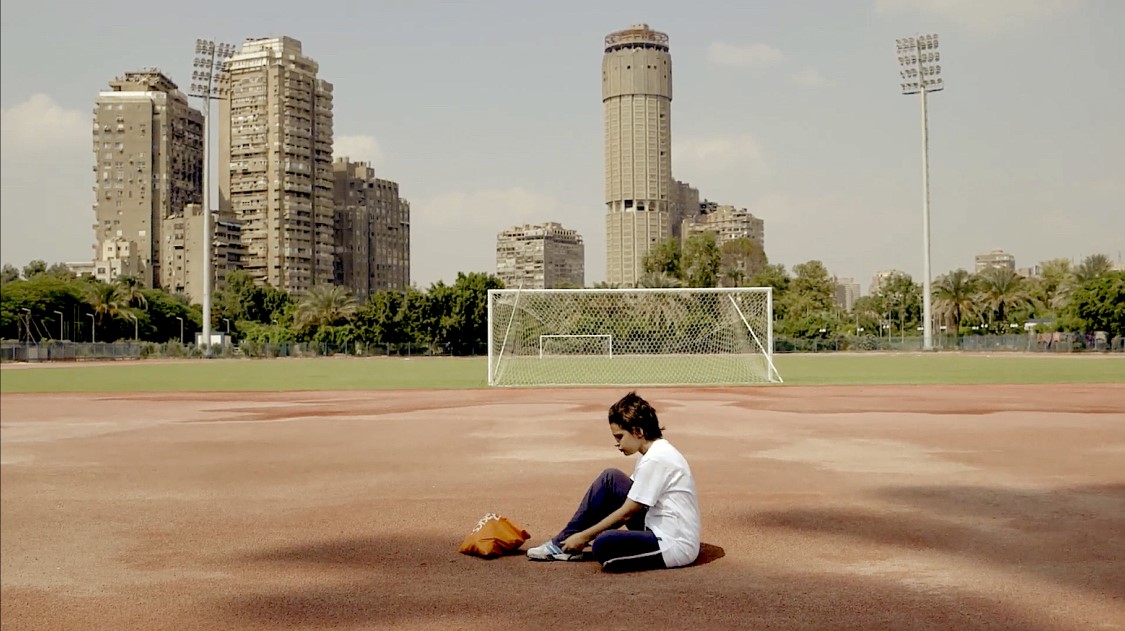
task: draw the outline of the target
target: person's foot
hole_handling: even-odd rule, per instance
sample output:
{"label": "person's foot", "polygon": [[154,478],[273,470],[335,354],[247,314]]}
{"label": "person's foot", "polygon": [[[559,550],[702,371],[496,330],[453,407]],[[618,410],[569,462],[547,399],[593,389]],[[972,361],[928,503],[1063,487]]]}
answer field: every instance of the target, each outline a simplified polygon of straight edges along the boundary
{"label": "person's foot", "polygon": [[549,539],[548,541],[538,546],[528,549],[527,554],[529,560],[538,561],[581,561],[583,556],[582,552],[576,553],[564,552],[559,546]]}

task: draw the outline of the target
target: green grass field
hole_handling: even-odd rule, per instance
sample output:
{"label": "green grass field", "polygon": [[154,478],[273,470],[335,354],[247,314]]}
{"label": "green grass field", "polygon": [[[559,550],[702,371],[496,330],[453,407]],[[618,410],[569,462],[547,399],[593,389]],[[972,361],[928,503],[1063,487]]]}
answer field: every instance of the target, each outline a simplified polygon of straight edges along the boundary
{"label": "green grass field", "polygon": [[[482,388],[486,387],[486,360],[482,358],[338,358],[253,360],[203,360],[169,363],[142,361],[124,361],[114,365],[21,366],[0,370],[0,393],[41,392],[289,391],[314,390],[440,389]],[[1010,354],[807,354],[775,355],[775,363],[787,385],[955,384],[1125,383],[1125,356]]]}

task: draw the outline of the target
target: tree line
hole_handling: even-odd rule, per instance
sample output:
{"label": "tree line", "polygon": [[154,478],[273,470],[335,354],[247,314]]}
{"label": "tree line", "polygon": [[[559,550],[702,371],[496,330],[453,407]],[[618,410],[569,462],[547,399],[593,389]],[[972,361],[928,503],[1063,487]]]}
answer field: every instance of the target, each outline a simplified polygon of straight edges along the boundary
{"label": "tree line", "polygon": [[[641,286],[658,287],[766,286],[773,287],[775,333],[804,340],[849,335],[918,335],[923,321],[923,286],[903,272],[884,279],[872,294],[858,298],[850,311],[837,306],[837,283],[820,261],[812,260],[792,266],[791,272],[782,265],[771,264],[756,241],[744,238],[729,241],[719,247],[711,233],[699,233],[682,240],[672,239],[660,244],[645,258]],[[1008,268],[989,268],[975,274],[960,268],[934,278],[931,299],[935,330],[950,335],[1022,333],[1026,322],[1034,321],[1036,331],[1104,332],[1125,337],[1125,271],[1114,271],[1111,259],[1103,254],[1091,254],[1075,265],[1063,257],[1041,262],[1039,276],[1028,279]]]}
{"label": "tree line", "polygon": [[[461,273],[451,286],[439,281],[424,291],[411,287],[404,291],[380,291],[361,303],[341,286],[319,286],[298,297],[282,290],[256,284],[246,271],[228,273],[225,286],[215,292],[212,306],[213,332],[230,334],[236,341],[257,344],[310,343],[338,349],[355,348],[355,344],[437,351],[459,355],[484,353],[487,336],[487,290],[504,287],[497,277],[481,273]],[[196,333],[202,330],[202,308],[182,295],[141,287],[133,277],[124,276],[109,284],[89,277],[77,277],[61,264],[50,266],[35,260],[21,271],[7,264],[0,275],[0,338],[31,341],[63,339],[84,342],[136,341],[194,343]]]}
{"label": "tree line", "polygon": [[[246,272],[232,272],[212,299],[213,331],[230,333],[236,341],[272,344],[306,342],[337,348],[383,347],[394,353],[403,349],[430,350],[459,355],[484,353],[487,345],[487,290],[504,287],[497,277],[482,272],[460,273],[452,284],[435,283],[425,290],[380,291],[359,302],[342,287],[320,286],[299,296],[254,282]],[[903,273],[884,280],[874,294],[857,299],[851,311],[837,306],[836,283],[820,260],[811,260],[791,267],[770,263],[760,245],[749,239],[737,239],[718,246],[713,235],[704,233],[660,243],[644,261],[645,272],[638,285],[648,287],[772,286],[776,334],[799,339],[881,335],[916,336],[922,320],[922,286]],[[202,326],[201,307],[181,295],[140,286],[134,277],[119,277],[113,284],[74,275],[63,265],[34,261],[21,270],[6,264],[0,272],[0,338],[12,340],[137,341],[193,343]],[[1109,257],[1095,253],[1074,266],[1064,258],[1043,262],[1039,278],[1025,278],[1008,269],[989,269],[977,274],[959,268],[936,278],[932,286],[936,330],[946,334],[1007,333],[1034,319],[1038,331],[1105,331],[1112,335],[1125,335],[1125,272],[1113,271]]]}

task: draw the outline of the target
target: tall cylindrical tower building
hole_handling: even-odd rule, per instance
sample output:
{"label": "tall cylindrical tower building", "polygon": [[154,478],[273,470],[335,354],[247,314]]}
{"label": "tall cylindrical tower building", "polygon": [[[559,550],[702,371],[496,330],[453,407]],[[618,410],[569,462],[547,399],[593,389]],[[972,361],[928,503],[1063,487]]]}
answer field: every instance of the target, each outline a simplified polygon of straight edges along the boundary
{"label": "tall cylindrical tower building", "polygon": [[605,126],[605,188],[607,244],[607,282],[632,287],[643,274],[643,258],[657,244],[671,237],[672,198],[670,108],[672,96],[672,73],[667,34],[650,30],[646,23],[606,35],[603,63],[603,99]]}

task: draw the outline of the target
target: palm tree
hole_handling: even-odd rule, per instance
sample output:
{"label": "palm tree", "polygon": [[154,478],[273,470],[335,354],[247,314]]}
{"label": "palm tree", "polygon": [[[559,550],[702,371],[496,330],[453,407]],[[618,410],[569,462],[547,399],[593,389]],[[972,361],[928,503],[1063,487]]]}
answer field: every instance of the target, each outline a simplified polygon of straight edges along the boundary
{"label": "palm tree", "polygon": [[121,298],[125,301],[125,306],[132,307],[147,308],[147,300],[141,290],[143,287],[140,282],[135,276],[127,275],[117,277],[115,284],[119,290]]}
{"label": "palm tree", "polygon": [[134,340],[139,342],[139,317],[137,313],[133,310],[127,310],[122,313],[126,319],[131,321],[134,325]]}
{"label": "palm tree", "polygon": [[1074,275],[1078,285],[1084,284],[1086,282],[1113,270],[1113,264],[1110,258],[1103,254],[1093,254],[1085,258],[1074,270]]}
{"label": "palm tree", "polygon": [[87,290],[87,300],[93,310],[97,323],[102,326],[107,318],[112,319],[124,312],[127,307],[127,302],[122,295],[121,288],[112,284],[98,281],[91,284]]}
{"label": "palm tree", "polygon": [[1074,272],[1069,260],[1065,258],[1056,258],[1041,263],[1040,283],[1043,304],[1055,310],[1059,310],[1066,306],[1076,286]]}
{"label": "palm tree", "polygon": [[303,329],[311,327],[330,326],[350,319],[357,309],[358,305],[354,297],[344,288],[336,286],[322,285],[313,288],[307,292],[297,307],[294,320],[298,328]]}
{"label": "palm tree", "polygon": [[977,279],[965,269],[957,269],[938,278],[932,289],[936,315],[943,321],[947,322],[951,325],[954,335],[960,330],[961,323],[964,317],[973,314],[975,309],[974,295],[977,288]]}
{"label": "palm tree", "polygon": [[1029,293],[1025,279],[1014,271],[1007,268],[988,268],[979,274],[978,299],[983,313],[995,314],[995,322],[1003,323],[1012,309],[1035,304]]}
{"label": "palm tree", "polygon": [[637,286],[644,288],[675,288],[682,287],[684,283],[678,278],[666,272],[647,272],[638,279]]}

